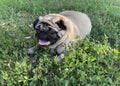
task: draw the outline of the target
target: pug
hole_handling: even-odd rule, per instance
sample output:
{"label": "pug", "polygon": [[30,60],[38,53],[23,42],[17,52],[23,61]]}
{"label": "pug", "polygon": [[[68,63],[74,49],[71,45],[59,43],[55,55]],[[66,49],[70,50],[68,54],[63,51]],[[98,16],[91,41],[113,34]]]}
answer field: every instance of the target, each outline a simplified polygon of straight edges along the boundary
{"label": "pug", "polygon": [[[56,55],[58,56],[60,60],[64,58],[64,53],[63,53],[65,49],[65,46],[69,45],[69,43],[73,43],[77,42],[77,38],[79,37],[80,39],[84,39],[86,36],[90,34],[92,26],[91,23],[90,19],[86,14],[76,11],[64,11],[58,14],[54,13],[43,16],[41,16],[34,21],[32,25],[33,29],[34,27],[35,33],[35,37],[37,38],[38,42],[39,45],[43,47],[48,46],[50,49],[51,55]],[[28,49],[28,53],[31,54],[33,54],[35,49],[35,47]]]}

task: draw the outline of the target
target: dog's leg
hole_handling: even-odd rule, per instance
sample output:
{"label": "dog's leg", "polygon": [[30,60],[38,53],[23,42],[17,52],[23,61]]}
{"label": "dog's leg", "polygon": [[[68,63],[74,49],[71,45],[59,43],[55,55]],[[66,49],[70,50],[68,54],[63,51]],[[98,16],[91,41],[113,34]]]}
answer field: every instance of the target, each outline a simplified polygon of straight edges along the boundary
{"label": "dog's leg", "polygon": [[27,50],[27,54],[30,55],[34,55],[36,48],[36,46],[32,47]]}
{"label": "dog's leg", "polygon": [[59,46],[55,49],[51,49],[50,53],[52,54],[50,55],[54,55],[52,56],[57,55],[58,56],[60,61],[64,58],[64,53],[63,53],[65,49],[65,47],[63,46]]}

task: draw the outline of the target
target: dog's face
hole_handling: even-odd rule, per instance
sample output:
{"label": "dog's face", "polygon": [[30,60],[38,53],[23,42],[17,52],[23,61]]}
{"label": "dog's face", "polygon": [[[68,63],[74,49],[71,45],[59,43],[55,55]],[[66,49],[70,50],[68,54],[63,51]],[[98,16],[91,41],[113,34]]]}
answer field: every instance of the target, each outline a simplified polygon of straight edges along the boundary
{"label": "dog's face", "polygon": [[[47,46],[52,45],[57,42],[60,38],[64,36],[66,30],[66,26],[64,25],[64,21],[60,20],[59,20],[55,22],[49,18],[48,19],[45,15],[45,17],[41,17],[37,19],[33,22],[33,26],[35,30],[36,34],[35,32],[35,35],[38,40],[38,43],[43,46]],[[52,19],[54,18],[55,19],[53,16]]]}

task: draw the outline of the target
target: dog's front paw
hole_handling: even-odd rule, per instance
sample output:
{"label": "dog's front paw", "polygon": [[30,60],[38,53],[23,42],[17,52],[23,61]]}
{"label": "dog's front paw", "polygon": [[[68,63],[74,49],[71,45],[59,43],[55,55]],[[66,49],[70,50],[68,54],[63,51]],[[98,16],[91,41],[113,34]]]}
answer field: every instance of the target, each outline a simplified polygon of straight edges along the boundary
{"label": "dog's front paw", "polygon": [[59,61],[62,61],[64,58],[64,54],[63,53],[59,55]]}
{"label": "dog's front paw", "polygon": [[35,54],[33,53],[35,53],[33,48],[29,48],[27,51],[27,54],[30,56]]}

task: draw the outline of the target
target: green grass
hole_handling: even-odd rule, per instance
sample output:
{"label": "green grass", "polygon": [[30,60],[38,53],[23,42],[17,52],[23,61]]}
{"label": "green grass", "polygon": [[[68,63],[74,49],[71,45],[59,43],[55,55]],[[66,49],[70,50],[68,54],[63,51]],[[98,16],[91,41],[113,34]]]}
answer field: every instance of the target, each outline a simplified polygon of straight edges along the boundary
{"label": "green grass", "polygon": [[[115,86],[120,86],[120,0],[68,0],[70,1],[64,0],[0,0],[0,86],[54,86],[52,85],[59,86]],[[66,55],[65,59],[59,64],[57,57],[49,58],[49,53],[48,49],[43,50],[39,49],[36,52],[35,56],[29,57],[27,54],[27,49],[35,45],[36,44],[36,40],[34,36],[34,30],[31,28],[29,28],[29,24],[31,24],[38,16],[43,15],[54,12],[58,13],[65,10],[74,10],[81,11],[87,14],[91,19],[93,25],[92,30],[90,37],[82,41],[79,41],[77,45],[73,46],[72,51],[69,55]],[[31,35],[31,39],[26,39],[24,38]]]}

